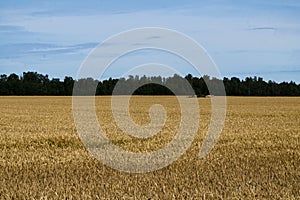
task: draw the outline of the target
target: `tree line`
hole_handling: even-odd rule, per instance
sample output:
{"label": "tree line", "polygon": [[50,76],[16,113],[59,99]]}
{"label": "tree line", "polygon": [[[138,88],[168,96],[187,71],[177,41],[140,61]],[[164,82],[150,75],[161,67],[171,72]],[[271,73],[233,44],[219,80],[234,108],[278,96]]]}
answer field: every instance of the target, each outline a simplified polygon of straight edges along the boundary
{"label": "tree line", "polygon": [[[206,84],[209,83],[212,85],[223,82],[226,91],[226,95],[231,96],[300,96],[300,85],[292,81],[279,83],[272,81],[267,82],[260,77],[248,77],[241,81],[238,77],[227,78],[225,76],[222,80],[204,75],[203,77],[193,77],[190,73],[184,77],[182,77],[176,74],[171,77],[154,76],[150,77],[142,76],[130,76],[127,78],[114,79],[110,78],[106,80],[100,81],[90,78],[75,80],[71,77],[67,76],[62,80],[55,78],[49,79],[48,75],[40,74],[36,72],[25,72],[20,76],[14,73],[8,75],[4,74],[0,75],[0,95],[50,95],[67,96],[72,95],[74,84],[79,84],[89,86],[89,84],[97,84],[96,95],[112,95],[114,89],[117,83],[126,83],[121,85],[143,85],[134,91],[133,95],[173,95],[173,92],[167,87],[170,85],[179,91],[183,95],[189,95],[189,92],[181,92],[184,91],[189,91],[185,87],[184,81],[188,81],[197,96],[204,96],[210,94]],[[125,88],[119,88],[121,92],[117,94],[130,94]],[[215,96],[219,94],[211,94]]]}

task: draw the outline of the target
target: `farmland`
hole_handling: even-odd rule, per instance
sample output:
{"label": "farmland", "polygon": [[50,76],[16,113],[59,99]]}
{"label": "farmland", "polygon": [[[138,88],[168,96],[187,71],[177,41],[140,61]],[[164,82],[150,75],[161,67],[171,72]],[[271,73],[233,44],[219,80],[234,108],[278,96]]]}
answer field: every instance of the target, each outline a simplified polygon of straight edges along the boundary
{"label": "farmland", "polygon": [[[227,115],[223,131],[217,143],[211,153],[203,159],[198,158],[200,147],[206,133],[210,119],[210,99],[199,98],[200,116],[200,126],[197,134],[190,148],[180,158],[168,167],[152,172],[141,174],[133,174],[121,172],[110,168],[98,161],[90,155],[77,135],[72,112],[72,97],[0,97],[0,199],[63,199],[67,198],[82,199],[181,199],[185,198],[204,199],[300,199],[300,98],[296,97],[227,97]],[[176,98],[171,96],[152,97],[148,96],[135,96],[131,98],[130,111],[133,119],[137,124],[144,125],[151,122],[147,110],[154,104],[161,104],[166,108],[167,118],[164,128],[157,135],[145,140],[134,138],[125,134],[116,126],[111,112],[110,97],[96,97],[96,109],[99,122],[104,131],[113,143],[129,151],[138,152],[152,151],[163,147],[174,137],[180,122],[180,109]]]}

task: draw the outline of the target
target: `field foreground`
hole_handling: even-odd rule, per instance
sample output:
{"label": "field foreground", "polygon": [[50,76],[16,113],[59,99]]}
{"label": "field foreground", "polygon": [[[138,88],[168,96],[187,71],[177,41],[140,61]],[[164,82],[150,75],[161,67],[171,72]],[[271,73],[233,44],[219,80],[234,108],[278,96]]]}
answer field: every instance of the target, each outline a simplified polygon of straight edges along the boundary
{"label": "field foreground", "polygon": [[[106,166],[91,156],[77,135],[72,113],[72,97],[0,97],[0,199],[63,199],[67,198],[86,199],[226,199],[300,199],[300,98],[282,97],[227,97],[227,116],[224,129],[216,145],[210,154],[201,160],[197,157],[210,120],[210,99],[198,99],[200,108],[200,128],[189,150],[170,166],[156,171],[143,174],[132,174],[117,171]],[[144,140],[134,138],[123,133],[116,125],[112,117],[110,102],[110,97],[96,97],[97,103],[96,109],[100,125],[113,143],[129,151],[138,152],[152,151],[161,148],[170,142],[175,135],[180,123],[180,110],[176,97],[144,97],[136,96],[131,99],[130,110],[132,118],[137,124],[144,125],[150,122],[148,111],[152,104],[161,104],[166,108],[167,118],[164,128],[155,136]]]}

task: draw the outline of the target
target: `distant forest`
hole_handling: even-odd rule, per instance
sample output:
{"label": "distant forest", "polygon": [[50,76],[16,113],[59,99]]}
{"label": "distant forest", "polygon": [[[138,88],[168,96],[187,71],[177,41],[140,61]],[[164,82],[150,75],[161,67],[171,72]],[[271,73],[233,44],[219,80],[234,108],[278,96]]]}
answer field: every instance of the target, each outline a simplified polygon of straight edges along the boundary
{"label": "distant forest", "polygon": [[[71,77],[65,77],[63,81],[57,78],[49,79],[48,75],[40,74],[36,72],[25,72],[20,77],[16,74],[4,75],[6,74],[0,75],[0,95],[52,95],[67,96],[72,95],[73,88],[75,81],[80,82],[88,85],[90,83],[97,84],[96,95],[112,95],[114,87],[119,80],[124,82],[137,83],[141,83],[146,84],[134,91],[134,95],[174,95],[167,87],[168,83],[175,82],[179,84],[185,79],[190,83],[194,91],[197,96],[204,96],[210,94],[204,81],[218,82],[223,81],[227,95],[230,96],[300,96],[300,84],[296,84],[295,82],[284,82],[278,83],[271,81],[266,82],[260,77],[248,77],[244,80],[235,77],[229,78],[224,78],[221,80],[207,76],[199,77],[194,77],[190,74],[184,77],[175,74],[173,77],[169,77],[167,78],[158,76],[152,77],[140,76],[130,76],[126,78],[115,79],[111,78],[101,81],[95,80],[91,78],[75,80]],[[158,84],[149,83],[153,81]]]}

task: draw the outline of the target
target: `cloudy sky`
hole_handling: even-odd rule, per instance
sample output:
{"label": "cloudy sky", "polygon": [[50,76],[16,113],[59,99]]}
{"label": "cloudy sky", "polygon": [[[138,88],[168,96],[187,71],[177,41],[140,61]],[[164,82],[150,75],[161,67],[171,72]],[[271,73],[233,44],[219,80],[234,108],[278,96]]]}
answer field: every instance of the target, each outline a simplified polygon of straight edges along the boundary
{"label": "cloudy sky", "polygon": [[[216,64],[222,76],[230,77],[235,76],[242,78],[249,76],[260,76],[267,80],[300,82],[300,1],[284,0],[254,0],[248,1],[226,0],[212,0],[208,1],[198,0],[189,0],[185,1],[175,0],[153,1],[139,0],[93,0],[77,1],[57,0],[47,1],[33,0],[21,1],[11,0],[0,2],[0,74],[21,73],[25,71],[36,71],[54,77],[62,78],[67,75],[75,77],[80,66],[91,50],[104,40],[110,36],[129,29],[145,27],[159,27],[177,30],[193,38],[204,47]],[[119,77],[124,73],[121,68],[125,66],[140,64],[147,62],[165,60],[172,60],[167,65],[174,65],[182,74],[195,73],[177,59],[163,53],[153,52],[137,52],[120,61],[115,63],[107,73],[107,76]]]}

